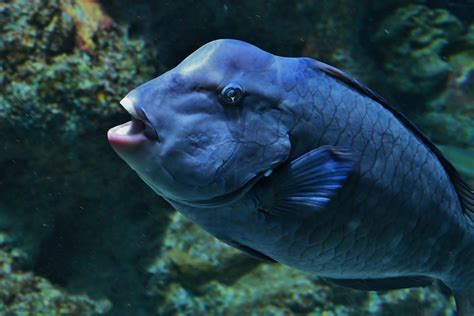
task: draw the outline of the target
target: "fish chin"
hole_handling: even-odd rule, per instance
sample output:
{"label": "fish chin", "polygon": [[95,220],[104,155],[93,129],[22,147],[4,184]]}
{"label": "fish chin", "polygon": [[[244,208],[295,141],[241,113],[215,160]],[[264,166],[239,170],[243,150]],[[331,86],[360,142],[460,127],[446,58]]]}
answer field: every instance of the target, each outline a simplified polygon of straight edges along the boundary
{"label": "fish chin", "polygon": [[211,208],[222,207],[230,205],[236,202],[245,196],[248,192],[252,190],[255,185],[265,176],[268,174],[271,174],[271,170],[256,176],[251,179],[238,189],[220,196],[215,197],[211,199],[205,200],[192,200],[174,199],[174,201],[178,202],[185,205],[201,208]]}

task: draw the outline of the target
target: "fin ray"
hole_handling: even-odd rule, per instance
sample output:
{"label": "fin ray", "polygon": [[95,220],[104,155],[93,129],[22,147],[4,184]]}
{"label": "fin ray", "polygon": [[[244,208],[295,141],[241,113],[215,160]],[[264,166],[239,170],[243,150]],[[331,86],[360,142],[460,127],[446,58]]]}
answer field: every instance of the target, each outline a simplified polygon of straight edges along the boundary
{"label": "fin ray", "polygon": [[[350,174],[359,158],[358,154],[354,152],[352,148],[344,146],[321,146],[297,158],[273,173],[272,177],[265,181],[260,191],[263,191],[260,198],[263,210],[274,215],[290,215],[303,212],[302,208],[309,208],[310,211],[320,210],[327,204],[341,187]],[[271,188],[267,190],[267,186]],[[267,193],[271,190],[271,194]]]}

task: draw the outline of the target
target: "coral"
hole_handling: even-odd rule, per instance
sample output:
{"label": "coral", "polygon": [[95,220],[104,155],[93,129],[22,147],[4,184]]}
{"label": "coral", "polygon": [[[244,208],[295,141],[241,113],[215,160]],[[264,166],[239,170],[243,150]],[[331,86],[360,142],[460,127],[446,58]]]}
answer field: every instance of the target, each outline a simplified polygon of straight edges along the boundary
{"label": "coral", "polygon": [[106,300],[93,300],[85,295],[72,295],[57,287],[52,285],[49,281],[30,272],[24,271],[18,268],[19,264],[23,256],[22,252],[6,246],[4,240],[0,248],[0,314],[5,315],[46,315],[50,316],[63,315],[94,315],[105,314],[110,308],[110,302]]}

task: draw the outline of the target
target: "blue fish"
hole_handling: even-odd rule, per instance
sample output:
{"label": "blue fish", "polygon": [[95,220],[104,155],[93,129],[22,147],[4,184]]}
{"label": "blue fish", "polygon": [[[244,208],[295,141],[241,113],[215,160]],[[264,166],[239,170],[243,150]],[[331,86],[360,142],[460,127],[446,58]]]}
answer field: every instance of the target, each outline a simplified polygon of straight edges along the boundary
{"label": "blue fish", "polygon": [[309,58],[291,58],[276,56],[247,43],[235,40],[217,40],[204,45],[173,69],[131,91],[120,103],[133,116],[131,121],[109,130],[108,139],[115,152],[158,194],[184,215],[222,241],[254,257],[267,261],[276,261],[299,270],[313,273],[335,284],[362,290],[384,290],[424,286],[438,280],[451,289],[455,297],[459,316],[474,315],[474,194],[452,165],[414,124],[374,92],[336,68]]}

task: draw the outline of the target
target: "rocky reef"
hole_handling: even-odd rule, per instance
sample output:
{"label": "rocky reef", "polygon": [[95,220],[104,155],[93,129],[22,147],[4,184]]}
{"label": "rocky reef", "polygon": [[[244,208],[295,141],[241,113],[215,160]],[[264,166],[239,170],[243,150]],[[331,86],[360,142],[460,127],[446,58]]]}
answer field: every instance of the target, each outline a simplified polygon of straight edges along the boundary
{"label": "rocky reef", "polygon": [[446,315],[452,312],[453,300],[438,287],[377,293],[347,290],[325,283],[316,277],[298,272],[276,264],[263,264],[219,242],[173,211],[169,205],[151,192],[110,149],[105,138],[106,129],[128,118],[117,102],[132,88],[174,65],[196,48],[215,38],[239,38],[281,55],[314,57],[344,69],[374,88],[415,120],[474,185],[473,151],[474,147],[474,23],[465,8],[436,1],[430,6],[400,0],[383,2],[346,0],[337,5],[330,1],[300,1],[296,4],[280,0],[262,2],[242,1],[237,4],[210,0],[198,5],[190,1],[6,0],[0,3],[0,233],[0,315],[174,315],[227,314],[281,315],[296,314],[327,315]]}
{"label": "rocky reef", "polygon": [[[15,300],[15,305],[34,304],[31,310],[45,311],[47,306],[40,305],[49,301],[50,315],[91,315],[111,308],[95,309],[95,300],[111,299],[115,309],[128,308],[144,294],[139,266],[142,258],[152,244],[148,240],[160,233],[153,230],[166,220],[166,212],[161,212],[161,218],[154,217],[151,210],[165,204],[156,198],[132,176],[110,150],[105,138],[106,128],[125,118],[116,101],[134,86],[152,78],[156,71],[156,54],[143,40],[130,38],[127,29],[111,21],[96,1],[49,1],[5,1],[0,4],[0,55],[2,59],[0,77],[0,232],[6,234],[14,247],[25,253],[21,267],[25,274],[25,286],[17,282],[8,291],[17,291],[19,295],[2,296],[3,304],[10,305],[9,300]],[[37,283],[45,288],[29,296],[24,293]],[[138,187],[133,193],[134,199],[119,200],[131,193],[126,184]],[[74,297],[75,292],[90,296]],[[132,309],[138,312],[141,307]]]}
{"label": "rocky reef", "polygon": [[53,316],[66,315],[97,315],[104,314],[110,309],[111,305],[108,300],[93,300],[85,295],[73,295],[69,294],[62,289],[51,284],[51,282],[44,278],[36,275],[30,271],[21,270],[22,261],[27,255],[20,250],[12,248],[9,244],[8,238],[3,232],[0,236],[0,315],[49,315]]}
{"label": "rocky reef", "polygon": [[[443,52],[450,44],[460,39],[463,29],[462,23],[445,9],[431,9],[422,5],[408,5],[397,9],[390,15],[380,22],[372,38],[373,43],[382,59],[380,65],[387,76],[388,83],[394,90],[397,95],[403,96],[407,99],[418,98],[424,101],[436,97],[437,92],[442,91],[450,72],[450,66]],[[419,112],[425,104],[419,104],[416,108]]]}
{"label": "rocky reef", "polygon": [[[97,18],[98,4],[93,1],[49,1],[7,1],[0,5],[0,32],[5,35],[0,43],[0,55],[3,61],[2,65],[0,93],[0,116],[2,129],[13,127],[18,130],[34,131],[39,136],[54,133],[61,135],[79,135],[96,130],[102,120],[107,119],[111,121],[116,118],[121,109],[110,105],[116,102],[116,96],[124,94],[137,84],[151,78],[155,72],[155,60],[153,51],[145,46],[144,41],[129,39],[126,29],[111,23],[108,17]],[[82,13],[92,10],[95,14],[80,18]],[[91,4],[95,8],[86,10]]]}

